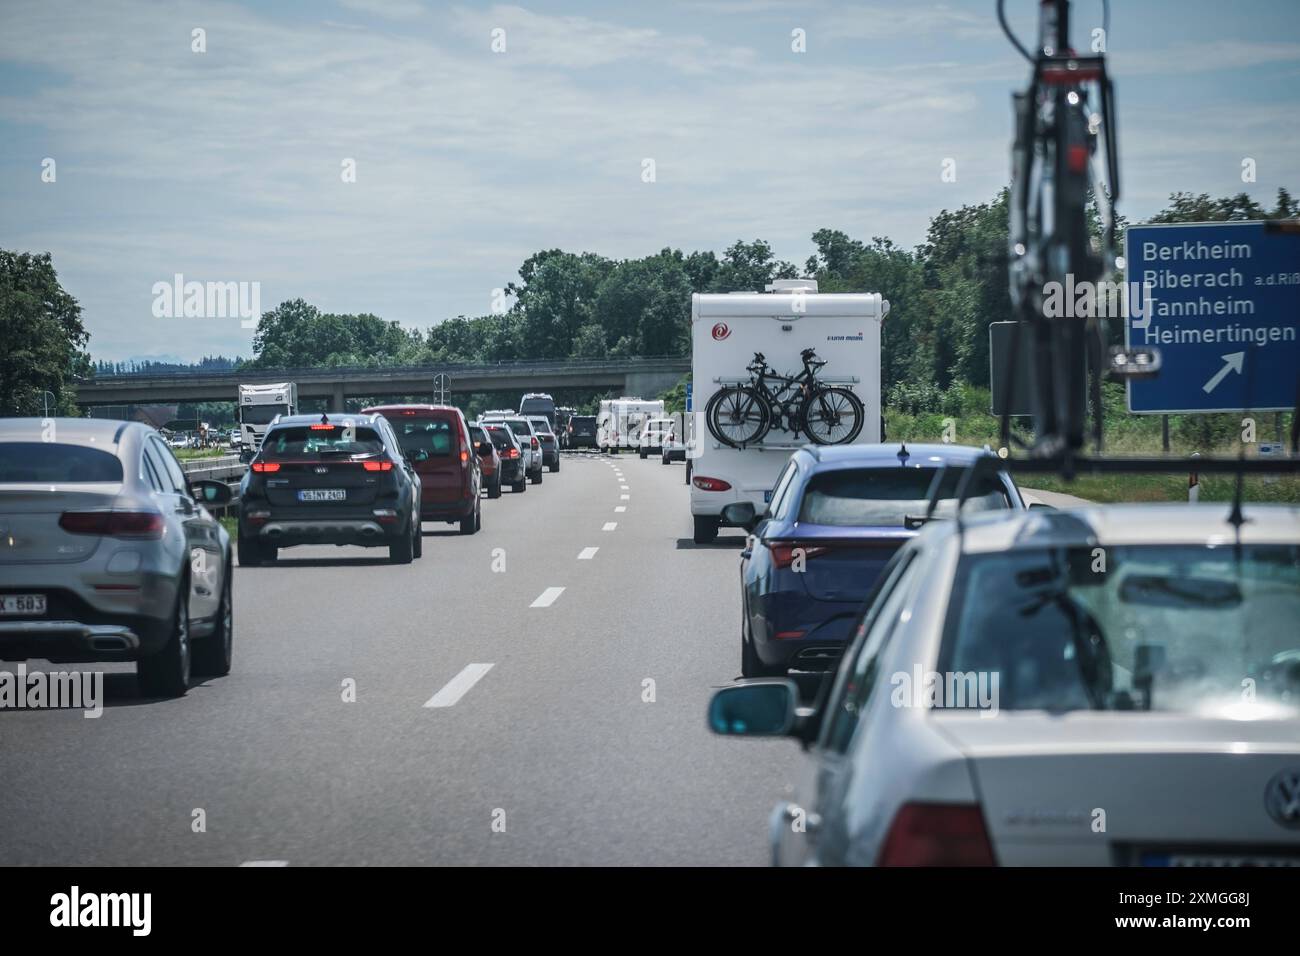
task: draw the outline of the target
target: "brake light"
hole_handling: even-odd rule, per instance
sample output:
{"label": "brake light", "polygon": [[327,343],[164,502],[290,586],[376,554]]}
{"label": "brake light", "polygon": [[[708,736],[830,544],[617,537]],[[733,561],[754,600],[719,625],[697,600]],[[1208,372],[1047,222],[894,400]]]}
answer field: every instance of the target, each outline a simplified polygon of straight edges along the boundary
{"label": "brake light", "polygon": [[992,866],[996,863],[980,807],[974,804],[908,803],[898,810],[876,863],[881,866]]}
{"label": "brake light", "polygon": [[807,559],[824,554],[832,550],[829,546],[814,546],[796,542],[787,542],[783,543],[775,543],[770,545],[773,562],[777,568],[788,568],[797,557],[796,552],[801,552],[803,558]]}
{"label": "brake light", "polygon": [[696,476],[692,479],[694,486],[704,491],[717,492],[730,490],[732,486],[725,480],[702,476]]}
{"label": "brake light", "polygon": [[334,430],[337,426],[333,424],[320,423],[309,426],[311,430]]}
{"label": "brake light", "polygon": [[466,463],[469,459],[469,455],[467,451],[462,449],[460,453],[460,459],[462,463]]}
{"label": "brake light", "polygon": [[62,529],[72,534],[85,534],[116,537],[156,539],[161,537],[164,526],[162,515],[156,512],[97,511],[93,512],[63,512],[58,523]]}
{"label": "brake light", "polygon": [[539,448],[539,440],[535,437],[531,437],[531,448],[535,449]]}
{"label": "brake light", "polygon": [[251,465],[252,470],[256,473],[271,473],[278,472],[281,467],[280,463],[270,462],[258,462],[254,461]]}
{"label": "brake light", "polygon": [[374,472],[384,472],[391,471],[393,467],[393,462],[389,460],[372,460],[363,462],[363,470]]}
{"label": "brake light", "polygon": [[508,451],[505,457],[512,459],[518,459],[520,454],[519,449],[512,447]]}

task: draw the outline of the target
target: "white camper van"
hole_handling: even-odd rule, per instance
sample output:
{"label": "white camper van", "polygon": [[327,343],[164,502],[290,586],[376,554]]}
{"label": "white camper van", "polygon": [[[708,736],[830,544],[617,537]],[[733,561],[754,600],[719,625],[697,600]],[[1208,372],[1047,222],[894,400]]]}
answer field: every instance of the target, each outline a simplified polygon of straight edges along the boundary
{"label": "white camper van", "polygon": [[815,280],[776,280],[762,292],[692,295],[692,339],[693,431],[688,449],[691,468],[691,505],[696,543],[714,541],[722,524],[721,509],[734,502],[751,501],[760,515],[770,499],[773,484],[792,451],[809,443],[808,435],[788,432],[789,421],[774,415],[770,429],[760,439],[732,445],[718,439],[709,428],[706,413],[710,399],[722,388],[748,384],[752,377],[748,369],[758,352],[776,374],[794,376],[804,369],[802,353],[810,349],[824,365],[815,373],[818,382],[851,390],[865,408],[853,444],[879,443],[881,436],[881,326],[890,304],[878,294],[818,294]]}
{"label": "white camper van", "polygon": [[602,400],[597,415],[597,447],[606,452],[617,452],[620,448],[639,449],[641,427],[649,420],[664,417],[664,402],[660,400],[651,401],[627,396],[616,399]]}

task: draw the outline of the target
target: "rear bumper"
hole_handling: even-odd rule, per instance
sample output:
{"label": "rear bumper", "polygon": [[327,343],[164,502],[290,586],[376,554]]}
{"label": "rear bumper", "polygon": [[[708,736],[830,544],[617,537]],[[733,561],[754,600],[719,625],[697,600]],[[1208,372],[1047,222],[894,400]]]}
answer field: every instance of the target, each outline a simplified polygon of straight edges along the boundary
{"label": "rear bumper", "polygon": [[559,448],[553,449],[543,449],[542,454],[542,459],[543,465],[548,467],[559,462]]}
{"label": "rear bumper", "polygon": [[404,521],[383,523],[370,519],[323,518],[312,519],[270,520],[256,530],[255,537],[263,543],[280,547],[307,544],[351,544],[365,546],[387,545],[404,534]]}
{"label": "rear bumper", "polygon": [[473,498],[461,499],[451,502],[421,502],[421,519],[430,521],[443,520],[453,520],[468,517],[474,513],[477,496]]}
{"label": "rear bumper", "polygon": [[[751,610],[757,613],[750,630],[756,654],[764,664],[771,667],[783,667],[790,671],[819,672],[835,668],[842,654],[861,606],[847,602],[814,601],[802,593],[776,592],[756,599],[751,595]],[[777,635],[800,632],[801,636],[777,637]]]}
{"label": "rear bumper", "polygon": [[131,661],[147,656],[160,648],[167,638],[160,625],[142,621],[113,624],[89,624],[69,620],[27,621],[0,621],[0,660],[46,659],[57,663]]}

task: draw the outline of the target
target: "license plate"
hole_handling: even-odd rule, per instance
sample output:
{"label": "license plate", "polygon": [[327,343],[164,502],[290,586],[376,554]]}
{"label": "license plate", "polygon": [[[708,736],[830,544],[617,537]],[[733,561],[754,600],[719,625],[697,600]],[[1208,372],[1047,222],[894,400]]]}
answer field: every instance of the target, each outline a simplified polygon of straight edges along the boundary
{"label": "license plate", "polygon": [[0,596],[0,615],[44,615],[47,610],[47,600],[45,594],[20,594]]}
{"label": "license plate", "polygon": [[299,490],[297,494],[300,501],[346,501],[347,493],[345,489],[308,489],[306,490]]}

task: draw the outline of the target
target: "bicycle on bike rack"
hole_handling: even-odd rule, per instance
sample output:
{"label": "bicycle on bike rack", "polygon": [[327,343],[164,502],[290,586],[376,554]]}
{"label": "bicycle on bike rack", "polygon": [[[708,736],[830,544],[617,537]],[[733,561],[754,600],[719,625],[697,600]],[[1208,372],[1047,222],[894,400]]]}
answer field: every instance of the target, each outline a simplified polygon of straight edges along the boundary
{"label": "bicycle on bike rack", "polygon": [[[792,432],[796,438],[803,432],[813,443],[827,445],[850,443],[859,435],[865,419],[865,405],[849,388],[825,384],[816,378],[816,372],[828,363],[816,358],[813,348],[801,351],[803,371],[795,376],[778,375],[768,366],[762,353],[755,353],[754,360],[747,368],[752,378],[748,384],[725,385],[711,397],[704,411],[709,432],[721,443],[737,449],[762,441],[772,428]],[[768,381],[779,383],[773,389]]]}

